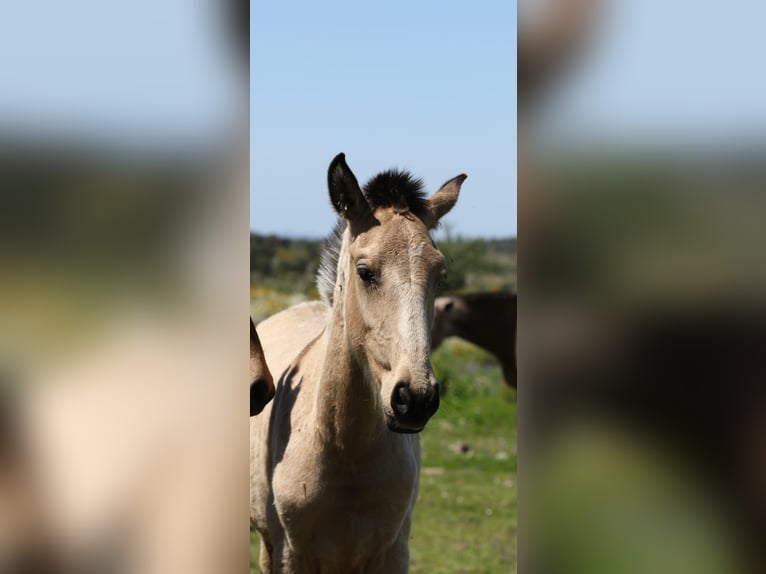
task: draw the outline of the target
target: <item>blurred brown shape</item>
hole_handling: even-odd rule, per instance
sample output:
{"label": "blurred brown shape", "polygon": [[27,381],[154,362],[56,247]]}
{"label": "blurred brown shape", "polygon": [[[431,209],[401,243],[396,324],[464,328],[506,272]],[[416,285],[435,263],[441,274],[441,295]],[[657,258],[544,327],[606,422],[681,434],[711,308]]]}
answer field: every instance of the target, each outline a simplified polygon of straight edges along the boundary
{"label": "blurred brown shape", "polygon": [[600,6],[601,0],[535,0],[520,3],[520,24],[518,32],[517,74],[519,111],[522,116],[528,108],[535,106],[559,75],[566,70],[578,56],[593,30]]}
{"label": "blurred brown shape", "polygon": [[718,142],[689,142],[688,147],[618,141],[600,148],[576,144],[547,155],[539,152],[533,116],[546,114],[546,97],[588,40],[598,3],[548,2],[551,19],[519,33],[519,219],[520,363],[521,480],[531,486],[520,502],[520,571],[551,572],[763,572],[766,568],[763,541],[766,537],[766,384],[766,270],[758,247],[766,240],[761,222],[766,217],[764,147],[751,144],[730,148]]}

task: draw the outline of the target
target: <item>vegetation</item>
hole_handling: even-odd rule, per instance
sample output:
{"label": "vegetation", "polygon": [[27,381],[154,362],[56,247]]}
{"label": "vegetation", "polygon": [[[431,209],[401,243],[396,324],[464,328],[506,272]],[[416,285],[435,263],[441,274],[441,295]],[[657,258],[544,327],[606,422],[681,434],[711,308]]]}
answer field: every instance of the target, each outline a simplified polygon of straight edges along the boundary
{"label": "vegetation", "polygon": [[450,338],[438,349],[432,359],[437,377],[446,384],[439,410],[422,434],[422,469],[419,498],[414,514],[410,549],[412,574],[507,573],[516,571],[516,394],[503,383],[500,367],[492,356],[467,342]]}
{"label": "vegetation", "polygon": [[284,294],[294,294],[299,293],[311,298],[318,298],[313,280],[319,264],[322,245],[322,240],[293,239],[283,238],[272,235],[262,235],[251,233],[250,240],[250,263],[251,285],[262,287]]}

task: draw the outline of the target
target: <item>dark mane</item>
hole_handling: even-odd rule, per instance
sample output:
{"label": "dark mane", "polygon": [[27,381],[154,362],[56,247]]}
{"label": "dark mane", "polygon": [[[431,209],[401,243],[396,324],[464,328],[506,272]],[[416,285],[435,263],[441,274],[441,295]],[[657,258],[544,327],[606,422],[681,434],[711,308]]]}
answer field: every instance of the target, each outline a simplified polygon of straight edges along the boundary
{"label": "dark mane", "polygon": [[393,208],[396,213],[404,213],[409,212],[423,220],[428,212],[428,201],[424,192],[422,179],[416,178],[410,173],[403,170],[391,169],[380,173],[369,180],[363,188],[363,192],[368,203],[373,211],[379,208]]}
{"label": "dark mane", "polygon": [[336,224],[328,237],[324,240],[323,245],[320,262],[316,277],[316,286],[322,300],[330,306],[333,304],[333,295],[337,278],[337,269],[343,234],[347,224],[343,218],[338,218]]}

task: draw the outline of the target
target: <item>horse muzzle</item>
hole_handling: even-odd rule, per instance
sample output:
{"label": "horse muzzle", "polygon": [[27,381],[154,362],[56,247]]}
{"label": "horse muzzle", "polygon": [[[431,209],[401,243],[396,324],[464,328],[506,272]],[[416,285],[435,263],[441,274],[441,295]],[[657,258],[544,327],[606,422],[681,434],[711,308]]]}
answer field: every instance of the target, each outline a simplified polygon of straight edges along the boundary
{"label": "horse muzzle", "polygon": [[434,413],[439,409],[439,388],[438,383],[429,384],[424,390],[415,391],[410,383],[405,381],[400,381],[395,386],[391,394],[390,405],[394,416],[389,421],[388,425],[391,431],[402,433],[416,433],[421,431]]}

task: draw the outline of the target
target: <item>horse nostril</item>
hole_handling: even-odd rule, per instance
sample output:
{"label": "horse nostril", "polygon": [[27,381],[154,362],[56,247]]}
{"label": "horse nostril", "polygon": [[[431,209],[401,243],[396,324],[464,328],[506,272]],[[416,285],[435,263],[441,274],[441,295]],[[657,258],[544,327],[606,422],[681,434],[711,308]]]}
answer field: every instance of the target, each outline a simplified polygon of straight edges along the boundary
{"label": "horse nostril", "polygon": [[407,411],[411,400],[411,396],[408,383],[404,382],[399,382],[395,387],[392,396],[392,408],[397,412],[404,415]]}

